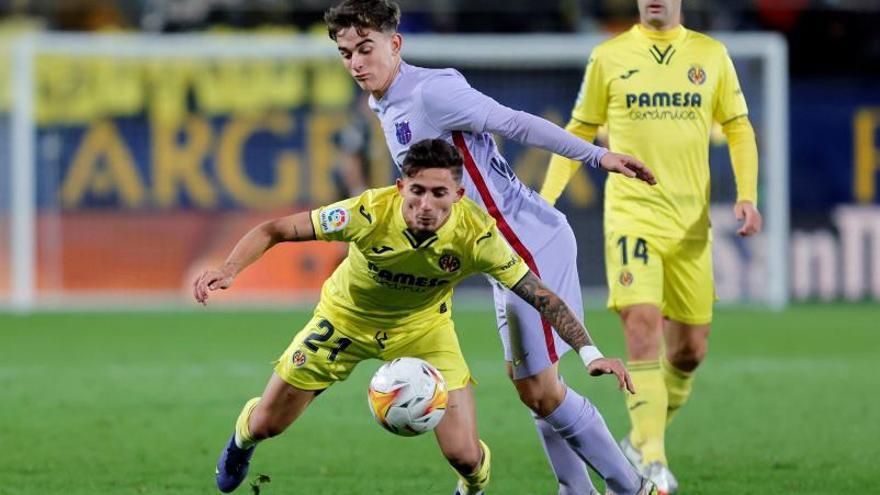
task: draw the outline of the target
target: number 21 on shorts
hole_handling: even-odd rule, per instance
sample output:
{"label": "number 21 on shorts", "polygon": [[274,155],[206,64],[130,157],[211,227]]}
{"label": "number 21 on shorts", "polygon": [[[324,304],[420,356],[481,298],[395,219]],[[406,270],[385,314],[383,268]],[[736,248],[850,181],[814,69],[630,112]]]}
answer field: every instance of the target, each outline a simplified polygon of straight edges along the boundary
{"label": "number 21 on shorts", "polygon": [[[324,329],[323,333],[314,332],[307,336],[303,343],[306,348],[315,353],[319,350],[319,345],[315,345],[315,341],[319,343],[328,341],[336,330],[328,320],[322,320],[318,323],[318,327]],[[339,337],[334,342],[336,345],[331,349],[328,358],[328,362],[332,362],[336,360],[338,354],[351,344],[351,340],[345,337]]]}

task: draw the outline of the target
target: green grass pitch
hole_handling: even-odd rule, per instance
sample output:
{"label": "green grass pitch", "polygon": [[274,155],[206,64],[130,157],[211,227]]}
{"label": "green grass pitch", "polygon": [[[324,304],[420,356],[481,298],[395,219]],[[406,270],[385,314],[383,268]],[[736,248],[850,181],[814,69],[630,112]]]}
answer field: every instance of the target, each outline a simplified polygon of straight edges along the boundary
{"label": "green grass pitch", "polygon": [[[213,310],[167,313],[42,314],[28,317],[0,315],[0,494],[215,494],[213,466],[243,402],[261,392],[274,360],[309,316],[305,312],[236,313]],[[692,399],[667,434],[668,453],[683,494],[784,494],[866,493],[877,489],[875,456],[880,435],[880,408],[877,358],[880,347],[880,307],[865,305],[799,306],[780,314],[720,309],[714,326],[709,357],[700,372]],[[270,474],[272,482],[262,486],[261,494],[450,494],[455,481],[431,436],[398,439],[374,424],[366,405],[365,386],[379,362],[364,362],[349,380],[330,389],[285,434],[258,447],[250,474]],[[455,316],[464,351],[480,386],[476,388],[480,434],[494,450],[491,494],[554,494],[555,488],[529,416],[505,377],[502,356],[490,312],[458,312]],[[625,432],[626,416],[622,398],[610,378],[589,378],[574,355],[568,355],[561,366],[568,383],[596,402],[617,438]],[[607,355],[621,355],[622,339],[615,316],[602,310],[587,313],[591,331]],[[252,493],[246,484],[238,493]]]}

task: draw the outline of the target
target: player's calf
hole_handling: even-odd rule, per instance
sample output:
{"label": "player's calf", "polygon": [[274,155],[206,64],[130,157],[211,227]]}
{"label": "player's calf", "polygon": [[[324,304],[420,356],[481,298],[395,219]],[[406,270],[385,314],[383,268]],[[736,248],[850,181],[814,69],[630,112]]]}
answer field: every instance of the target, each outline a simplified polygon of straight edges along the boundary
{"label": "player's calf", "polygon": [[235,423],[235,432],[221,454],[216,467],[216,483],[221,492],[227,493],[235,490],[246,479],[250,461],[258,442],[282,433],[302,411],[314,396],[312,392],[297,391],[274,376],[267,388],[267,395],[262,398],[258,397],[249,400],[242,409]]}

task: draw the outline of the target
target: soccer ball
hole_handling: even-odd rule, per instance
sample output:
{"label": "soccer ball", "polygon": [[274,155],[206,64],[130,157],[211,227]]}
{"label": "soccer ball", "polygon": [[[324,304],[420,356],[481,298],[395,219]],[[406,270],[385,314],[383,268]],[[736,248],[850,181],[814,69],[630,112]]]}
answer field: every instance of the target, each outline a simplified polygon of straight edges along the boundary
{"label": "soccer ball", "polygon": [[415,436],[433,430],[441,420],[447,407],[448,395],[445,380],[436,368],[421,359],[404,357],[386,363],[377,370],[370,383],[368,391],[368,401],[372,415],[379,424],[392,433],[403,436]]}

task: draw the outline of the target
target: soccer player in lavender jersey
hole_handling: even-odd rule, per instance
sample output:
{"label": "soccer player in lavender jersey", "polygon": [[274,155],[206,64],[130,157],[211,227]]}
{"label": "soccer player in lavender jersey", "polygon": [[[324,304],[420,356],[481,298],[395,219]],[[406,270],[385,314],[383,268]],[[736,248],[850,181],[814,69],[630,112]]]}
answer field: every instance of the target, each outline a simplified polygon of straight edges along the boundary
{"label": "soccer player in lavender jersey", "polygon": [[[400,60],[403,38],[397,31],[400,15],[399,7],[389,0],[346,0],[324,14],[330,37],[336,42],[345,66],[361,88],[371,93],[370,106],[379,118],[395,164],[399,166],[411,143],[428,138],[441,138],[454,144],[464,156],[466,173],[463,182],[466,194],[493,215],[503,236],[541,280],[564,299],[583,321],[581,291],[576,268],[576,242],[564,215],[547,204],[539,195],[522,184],[497,149],[491,132],[530,146],[536,146],[608,171],[654,183],[652,172],[638,160],[588,144],[542,118],[507,108],[470,87],[462,75],[453,69],[434,70],[412,66]],[[564,328],[553,330],[537,311],[500,285],[493,283],[497,319],[510,375],[523,403],[531,409],[547,455],[559,483],[559,494],[588,494],[594,491],[583,463],[591,465],[615,493],[637,493],[642,482],[617,447],[599,413],[590,402],[562,383],[558,376],[558,358],[570,349]],[[599,352],[591,345],[577,350],[586,363]]]}

